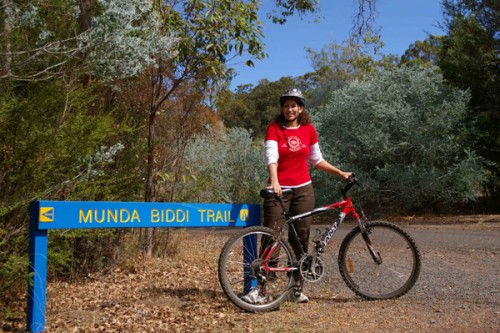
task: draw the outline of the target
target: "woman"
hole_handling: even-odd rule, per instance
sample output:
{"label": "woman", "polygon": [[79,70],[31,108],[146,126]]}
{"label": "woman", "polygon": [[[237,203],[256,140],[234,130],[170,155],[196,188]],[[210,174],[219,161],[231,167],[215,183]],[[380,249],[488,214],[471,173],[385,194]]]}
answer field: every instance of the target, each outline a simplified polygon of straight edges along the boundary
{"label": "woman", "polygon": [[[319,146],[316,129],[311,123],[311,118],[305,110],[305,99],[300,90],[293,88],[283,93],[280,98],[281,112],[272,123],[268,126],[265,139],[265,155],[269,178],[269,187],[281,196],[283,194],[282,189],[292,189],[283,196],[283,202],[292,215],[298,214],[312,210],[315,206],[315,196],[312,184],[307,160],[315,167],[322,171],[347,179],[352,174],[348,172],[343,172],[323,159]],[[276,229],[283,225],[282,211],[274,199],[270,198],[264,200],[264,226]],[[307,254],[310,231],[311,217],[297,222],[295,226],[300,240],[300,244],[293,243],[293,237],[289,239],[296,255],[300,257],[301,247]],[[297,286],[296,301],[302,303],[308,301],[308,297],[302,293],[303,280],[301,276],[296,276]],[[253,303],[258,302],[259,298],[258,291],[254,290],[242,298],[246,301]]]}

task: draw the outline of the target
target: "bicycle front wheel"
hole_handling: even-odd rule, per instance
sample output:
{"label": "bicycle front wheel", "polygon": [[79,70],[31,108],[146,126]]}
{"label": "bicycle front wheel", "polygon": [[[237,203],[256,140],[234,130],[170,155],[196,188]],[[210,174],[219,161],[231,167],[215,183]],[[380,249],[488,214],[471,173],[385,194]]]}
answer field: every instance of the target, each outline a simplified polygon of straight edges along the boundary
{"label": "bicycle front wheel", "polygon": [[[359,226],[353,229],[345,238],[340,246],[338,261],[341,276],[350,289],[363,298],[370,300],[379,300],[397,298],[408,292],[416,282],[420,271],[421,261],[420,254],[415,242],[406,232],[396,225],[385,222],[374,222],[366,224],[366,231],[364,235]],[[375,251],[370,253],[370,247]]]}
{"label": "bicycle front wheel", "polygon": [[[266,227],[250,227],[243,230],[229,239],[223,248],[219,258],[218,270],[219,280],[222,288],[227,297],[236,305],[242,309],[251,312],[261,312],[270,311],[279,307],[283,302],[287,300],[293,288],[294,253],[287,241],[280,239],[276,239],[274,230]],[[273,248],[273,254],[271,258],[266,258],[270,248]],[[249,292],[254,293],[250,298]]]}

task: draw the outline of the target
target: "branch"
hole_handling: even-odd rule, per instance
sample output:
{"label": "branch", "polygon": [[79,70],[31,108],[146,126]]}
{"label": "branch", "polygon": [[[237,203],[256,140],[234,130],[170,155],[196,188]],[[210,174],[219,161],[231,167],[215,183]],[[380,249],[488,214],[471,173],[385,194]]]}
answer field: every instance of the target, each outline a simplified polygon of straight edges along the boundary
{"label": "branch", "polygon": [[367,33],[377,33],[381,28],[375,23],[377,0],[358,0],[358,10],[353,19],[353,23],[352,34],[359,39],[360,38]]}
{"label": "branch", "polygon": [[[0,70],[0,79],[10,79],[20,81],[31,81],[31,82],[48,80],[60,75],[64,74],[64,72],[60,70],[54,71],[55,69],[63,67],[66,64],[72,59],[89,49],[91,47],[87,45],[79,47],[64,48],[63,44],[77,43],[78,38],[84,34],[85,32],[77,36],[68,38],[61,40],[48,43],[40,47],[22,51],[18,51],[0,52],[0,56],[10,60],[9,64]],[[44,55],[48,55],[54,57],[63,57],[63,60],[58,61],[53,59],[56,63],[34,73],[28,74],[21,74],[15,73],[14,69],[24,69],[29,68],[32,63],[36,63],[37,59]],[[16,63],[15,59],[22,56],[28,56],[23,59],[19,59]]]}
{"label": "branch", "polygon": [[5,53],[0,53],[0,54],[5,55],[23,55],[31,53],[34,53],[34,55],[38,55],[45,52],[46,53],[57,55],[64,55],[70,53],[75,53],[89,48],[88,46],[72,48],[64,51],[54,51],[50,49],[58,49],[61,44],[65,44],[69,42],[77,41],[80,35],[86,34],[85,32],[77,36],[68,38],[63,40],[51,42],[40,47],[24,51],[9,52]]}

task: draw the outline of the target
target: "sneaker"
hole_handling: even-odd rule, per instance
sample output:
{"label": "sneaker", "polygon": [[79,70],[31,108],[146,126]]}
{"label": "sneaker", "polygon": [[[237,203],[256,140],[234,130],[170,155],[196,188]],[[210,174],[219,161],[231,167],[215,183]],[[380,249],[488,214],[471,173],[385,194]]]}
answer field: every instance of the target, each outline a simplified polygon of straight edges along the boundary
{"label": "sneaker", "polygon": [[244,296],[241,298],[246,302],[252,304],[264,304],[266,300],[266,297],[261,295],[259,289],[255,288],[254,288]]}
{"label": "sneaker", "polygon": [[305,294],[301,292],[299,295],[294,297],[293,300],[294,302],[299,303],[306,303],[310,300],[309,299]]}

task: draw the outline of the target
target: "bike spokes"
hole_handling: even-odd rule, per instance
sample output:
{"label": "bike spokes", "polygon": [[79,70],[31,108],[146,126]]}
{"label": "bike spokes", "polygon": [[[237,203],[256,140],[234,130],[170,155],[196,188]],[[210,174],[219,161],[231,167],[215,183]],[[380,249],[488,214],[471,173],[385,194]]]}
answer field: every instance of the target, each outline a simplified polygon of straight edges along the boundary
{"label": "bike spokes", "polygon": [[342,244],[339,253],[339,269],[344,280],[355,293],[367,299],[383,299],[399,297],[412,288],[419,274],[420,268],[420,256],[415,244],[411,237],[398,227],[388,223],[374,223],[370,225],[371,232],[368,237],[358,227],[348,234]]}
{"label": "bike spokes", "polygon": [[219,260],[219,276],[224,292],[238,306],[249,311],[268,311],[279,306],[287,297],[293,283],[293,278],[290,272],[293,268],[293,252],[288,244],[282,240],[274,241],[272,228],[253,227],[243,231],[235,236],[226,243]]}

